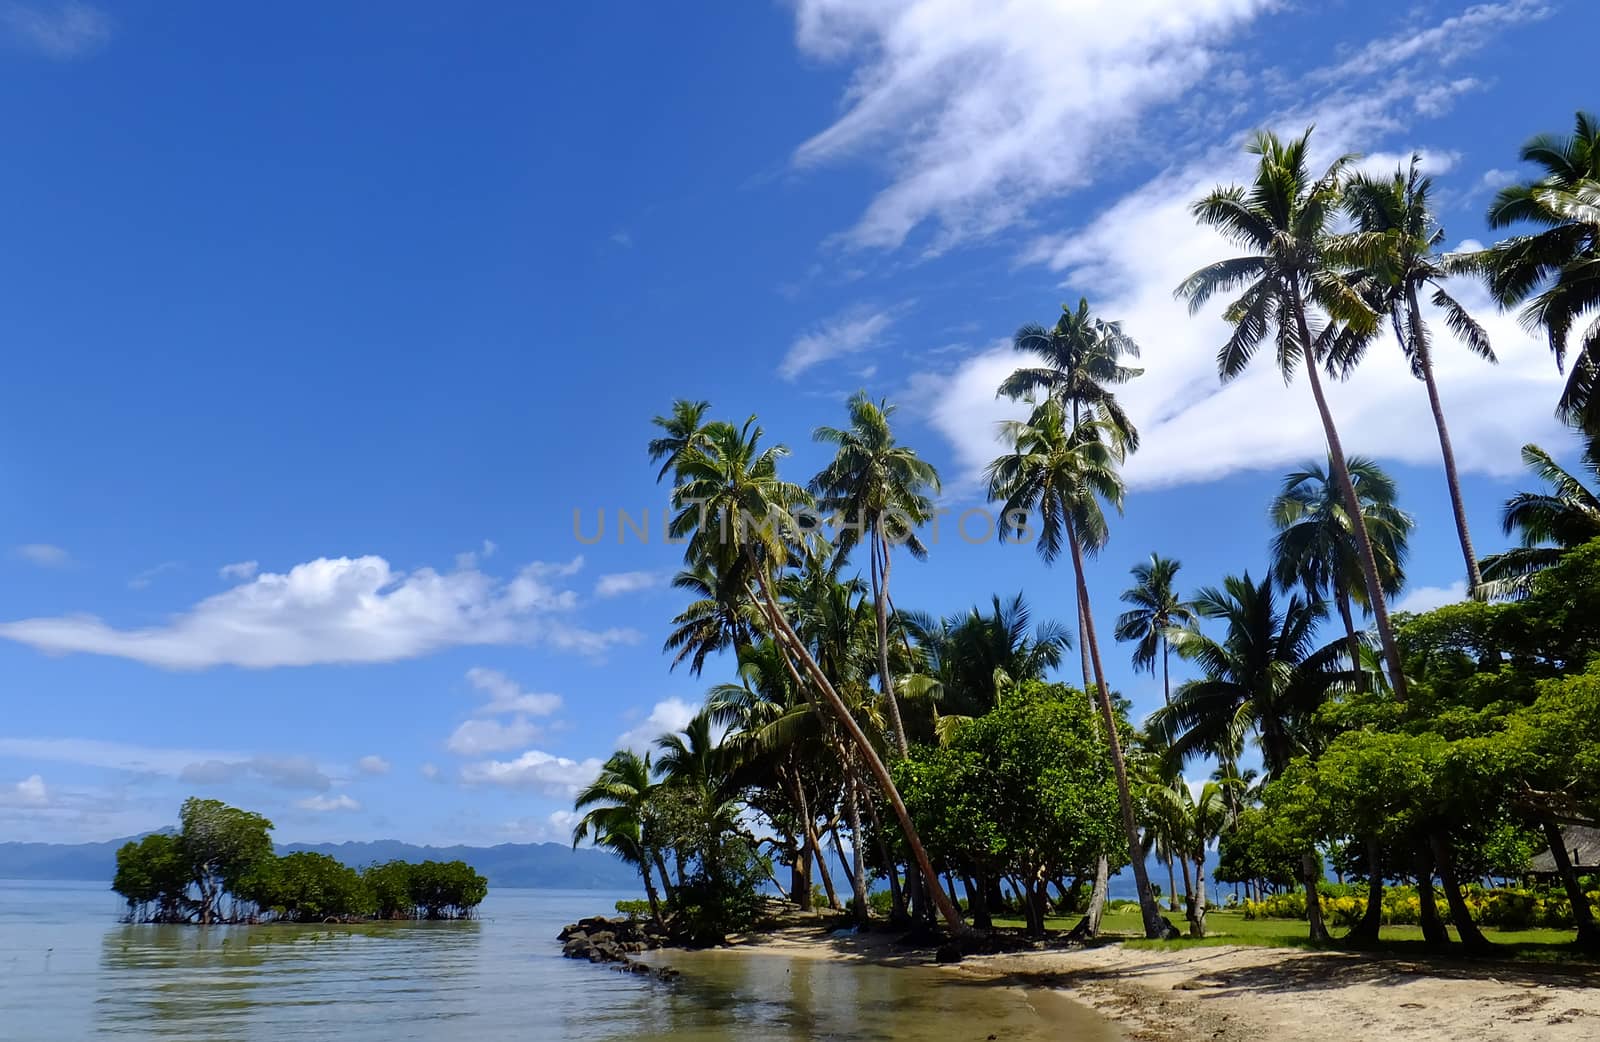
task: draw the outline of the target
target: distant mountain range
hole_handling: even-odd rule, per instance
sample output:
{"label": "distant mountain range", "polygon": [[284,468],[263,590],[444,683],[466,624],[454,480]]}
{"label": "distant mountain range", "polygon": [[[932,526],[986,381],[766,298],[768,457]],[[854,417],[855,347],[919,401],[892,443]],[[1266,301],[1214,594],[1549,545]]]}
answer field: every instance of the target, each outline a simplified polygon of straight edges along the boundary
{"label": "distant mountain range", "polygon": [[[574,849],[559,843],[505,844],[488,847],[456,846],[443,847],[421,846],[391,840],[363,842],[278,845],[279,854],[305,850],[325,853],[353,867],[392,860],[464,860],[488,878],[490,886],[556,889],[631,890],[641,886],[637,873],[608,853],[592,849]],[[114,874],[116,850],[134,836],[100,843],[68,844],[0,842],[0,879],[57,880],[86,880],[110,882]]]}

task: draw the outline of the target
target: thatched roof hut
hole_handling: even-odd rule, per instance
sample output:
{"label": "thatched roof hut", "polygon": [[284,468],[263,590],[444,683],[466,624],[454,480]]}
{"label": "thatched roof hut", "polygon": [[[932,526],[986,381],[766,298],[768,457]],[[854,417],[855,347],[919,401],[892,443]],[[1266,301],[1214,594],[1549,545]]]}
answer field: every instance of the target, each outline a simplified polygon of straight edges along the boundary
{"label": "thatched roof hut", "polygon": [[[1563,842],[1574,869],[1581,874],[1600,872],[1600,828],[1585,826],[1569,825],[1562,829]],[[1528,870],[1535,875],[1557,875],[1553,853],[1547,849],[1532,857]]]}

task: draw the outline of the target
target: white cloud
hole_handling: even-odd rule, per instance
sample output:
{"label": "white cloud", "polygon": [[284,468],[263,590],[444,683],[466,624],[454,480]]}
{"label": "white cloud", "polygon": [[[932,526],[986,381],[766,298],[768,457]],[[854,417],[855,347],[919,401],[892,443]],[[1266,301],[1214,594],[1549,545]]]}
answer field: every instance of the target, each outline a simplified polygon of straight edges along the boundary
{"label": "white cloud", "polygon": [[505,822],[498,830],[500,837],[507,842],[536,843],[552,842],[571,844],[573,830],[581,817],[580,813],[569,810],[557,810],[544,817],[526,817]]}
{"label": "white cloud", "polygon": [[297,801],[295,805],[302,809],[315,812],[356,811],[361,810],[361,804],[347,794],[331,795],[317,795]]}
{"label": "white cloud", "polygon": [[254,560],[247,560],[224,565],[219,570],[219,577],[243,582],[252,579],[257,573],[259,569],[259,563]]}
{"label": "white cloud", "polygon": [[660,588],[666,584],[668,577],[663,573],[647,571],[630,571],[632,572],[613,573],[600,576],[595,585],[595,595],[602,598],[607,598],[647,591]]}
{"label": "white cloud", "polygon": [[71,556],[65,549],[51,544],[43,543],[29,543],[14,547],[12,552],[15,557],[40,567],[51,568],[63,567],[71,563]]}
{"label": "white cloud", "polygon": [[1216,45],[1277,0],[898,0],[867,4],[852,0],[797,0],[797,45],[809,58],[857,61],[840,118],[797,149],[796,164],[810,166],[861,156],[887,161],[889,181],[847,236],[857,246],[896,248],[923,221],[936,221],[941,231],[935,250],[965,238],[986,236],[1025,219],[1033,204],[1090,182],[1124,147],[1141,114],[1194,88],[1216,64]]}
{"label": "white cloud", "polygon": [[673,697],[656,703],[647,716],[636,725],[617,738],[617,748],[630,749],[641,753],[652,749],[657,738],[664,734],[682,730],[701,708],[680,698]]}
{"label": "white cloud", "polygon": [[863,351],[875,346],[894,322],[901,308],[881,310],[857,308],[836,316],[794,340],[779,367],[779,373],[785,380],[793,380],[807,370],[825,361]]}
{"label": "white cloud", "polygon": [[156,578],[168,572],[180,569],[182,566],[181,562],[173,561],[166,561],[150,568],[129,579],[127,584],[130,589],[141,590],[150,587]]}
{"label": "white cloud", "polygon": [[1496,168],[1491,168],[1483,173],[1479,180],[1479,186],[1484,189],[1493,191],[1517,182],[1521,179],[1521,175],[1515,170]]}
{"label": "white cloud", "polygon": [[429,780],[434,780],[438,778],[440,772],[438,767],[431,763],[423,763],[419,769],[419,773],[425,778]]}
{"label": "white cloud", "polygon": [[1458,580],[1444,587],[1432,586],[1413,587],[1406,590],[1403,594],[1392,606],[1393,612],[1408,612],[1419,613],[1429,611],[1445,605],[1459,603],[1467,598],[1466,580]]}
{"label": "white cloud", "polygon": [[367,755],[359,759],[356,766],[361,773],[369,775],[384,775],[389,773],[392,765],[387,759],[377,755]]}
{"label": "white cloud", "polygon": [[524,746],[537,739],[541,732],[538,726],[519,714],[508,721],[491,718],[475,718],[462,722],[445,742],[448,750],[458,755],[471,757]]}
{"label": "white cloud", "polygon": [[145,774],[176,775],[191,764],[213,760],[237,760],[239,754],[176,748],[157,748],[90,739],[60,738],[24,738],[0,737],[0,755],[19,759],[66,763]]}
{"label": "white cloud", "polygon": [[477,716],[516,713],[548,717],[562,706],[562,698],[555,694],[527,692],[502,672],[482,667],[473,667],[466,672],[466,679],[474,688],[489,695],[490,699],[476,710]]}
{"label": "white cloud", "polygon": [[[1229,334],[1217,299],[1192,318],[1172,290],[1196,268],[1238,252],[1214,233],[1198,226],[1187,208],[1214,185],[1244,180],[1251,166],[1235,140],[1220,140],[1199,157],[1173,168],[1101,208],[1097,218],[1073,232],[1039,239],[1023,259],[1060,271],[1073,299],[1085,292],[1102,318],[1118,319],[1142,347],[1145,373],[1119,393],[1141,430],[1142,446],[1125,467],[1130,484],[1147,488],[1208,481],[1236,471],[1276,468],[1325,455],[1324,437],[1302,369],[1286,387],[1267,347],[1242,377],[1220,386],[1214,356]],[[1517,449],[1525,441],[1556,437],[1561,429],[1552,416],[1560,379],[1544,345],[1495,307],[1480,285],[1453,285],[1455,295],[1486,327],[1502,364],[1490,367],[1455,342],[1437,315],[1430,315],[1436,339],[1436,370],[1459,465],[1464,471],[1511,476],[1521,472]],[[1412,375],[1390,333],[1372,344],[1367,359],[1349,382],[1328,384],[1328,395],[1347,451],[1423,465],[1436,465],[1439,450],[1424,389]],[[919,374],[909,388],[931,423],[950,440],[970,482],[999,451],[995,421],[1019,414],[1017,405],[995,399],[995,388],[1018,361],[1002,340],[948,371]],[[1268,124],[1292,134],[1315,122],[1317,161],[1366,146],[1402,131],[1409,100],[1418,84],[1412,69],[1380,82],[1367,94],[1336,94],[1312,108],[1279,115]],[[1377,155],[1375,163],[1390,170],[1410,148]],[[1450,153],[1428,153],[1435,170],[1455,159]],[[1051,322],[1048,312],[1026,317]]]}
{"label": "white cloud", "polygon": [[36,618],[0,624],[0,635],[51,653],[81,652],[121,657],[172,669],[201,669],[224,664],[255,668],[333,663],[387,662],[410,658],[452,646],[537,643],[592,655],[638,636],[618,627],[596,631],[576,627],[560,618],[576,605],[576,595],[553,582],[581,568],[581,557],[563,564],[531,563],[505,581],[471,568],[443,574],[426,567],[410,572],[395,571],[382,556],[320,559],[293,567],[287,574],[263,573],[248,582],[203,600],[165,625],[123,630],[88,615]]}
{"label": "white cloud", "polygon": [[26,806],[39,807],[49,803],[49,793],[41,775],[34,774],[11,786],[5,794],[8,798],[6,802],[14,806]]}
{"label": "white cloud", "polygon": [[70,59],[89,55],[103,47],[110,39],[112,24],[110,18],[101,10],[88,4],[69,0],[65,2],[32,4],[11,0],[0,5],[0,22],[13,40],[45,56],[58,59]]}
{"label": "white cloud", "polygon": [[1389,37],[1374,40],[1349,59],[1313,74],[1313,80],[1331,83],[1349,82],[1372,76],[1406,62],[1425,60],[1437,66],[1453,64],[1490,42],[1495,35],[1509,28],[1543,19],[1551,13],[1553,7],[1545,0],[1502,0],[1472,5],[1460,13],[1428,26],[1412,25]]}
{"label": "white cloud", "polygon": [[531,788],[549,796],[572,796],[598,774],[602,762],[591,758],[580,762],[537,750],[528,750],[514,760],[506,761],[487,760],[463,765],[460,778],[468,784],[486,784],[514,788]]}

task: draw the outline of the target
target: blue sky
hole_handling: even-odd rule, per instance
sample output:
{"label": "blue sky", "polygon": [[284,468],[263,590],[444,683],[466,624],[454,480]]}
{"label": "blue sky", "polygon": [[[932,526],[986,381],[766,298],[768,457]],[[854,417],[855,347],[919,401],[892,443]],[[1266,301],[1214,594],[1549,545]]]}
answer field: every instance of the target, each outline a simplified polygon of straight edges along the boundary
{"label": "blue sky", "polygon": [[[571,791],[610,750],[680,722],[718,675],[670,673],[658,647],[681,599],[666,587],[678,550],[615,537],[615,511],[662,510],[642,446],[673,397],[707,398],[732,418],[757,412],[803,481],[821,464],[810,429],[843,420],[843,399],[858,386],[900,402],[900,435],[940,466],[953,511],[978,503],[974,474],[991,455],[1009,332],[1084,294],[1142,342],[1148,372],[1124,395],[1144,433],[1125,514],[1090,579],[1104,633],[1130,566],[1153,550],[1182,559],[1190,587],[1265,562],[1267,500],[1285,469],[1323,451],[1306,388],[1262,367],[1223,389],[1216,382],[1217,309],[1192,320],[1170,297],[1178,278],[1227,249],[1185,214],[1194,196],[1245,169],[1237,145],[1251,128],[1316,126],[1322,152],[1362,151],[1380,171],[1419,149],[1432,170],[1451,243],[1487,236],[1480,216],[1494,188],[1517,175],[1516,145],[1594,105],[1591,50],[1600,15],[1577,0],[1391,3],[1195,0],[553,5],[354,4],[306,13],[139,2],[103,5],[0,1],[0,91],[4,128],[0,410],[0,840],[100,840],[170,823],[183,796],[199,792],[268,812],[284,840],[375,838],[484,843],[566,838]],[[1518,485],[1522,442],[1571,448],[1551,417],[1558,379],[1546,349],[1463,285],[1503,360],[1495,369],[1445,346],[1440,369],[1479,551],[1499,548],[1498,506]],[[1387,341],[1333,400],[1349,446],[1391,465],[1418,525],[1406,607],[1426,607],[1460,591],[1461,573],[1423,393]],[[1040,613],[1070,618],[1069,572],[1044,568],[1028,549],[942,538],[928,564],[898,563],[896,603],[945,613],[1022,589]],[[1108,646],[1113,682],[1146,710],[1160,691]],[[574,537],[573,510],[611,515],[606,539],[586,545]]]}

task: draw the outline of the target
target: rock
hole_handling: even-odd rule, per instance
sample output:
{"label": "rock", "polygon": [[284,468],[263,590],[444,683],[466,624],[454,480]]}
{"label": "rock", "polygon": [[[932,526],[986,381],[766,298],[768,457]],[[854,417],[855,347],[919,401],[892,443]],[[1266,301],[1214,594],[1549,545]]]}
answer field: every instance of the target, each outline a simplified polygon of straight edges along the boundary
{"label": "rock", "polygon": [[1182,935],[1177,927],[1168,919],[1162,916],[1161,920],[1162,926],[1162,939],[1169,940],[1180,938]]}
{"label": "rock", "polygon": [[574,936],[564,944],[562,953],[566,958],[587,958],[594,949],[594,945],[584,936],[580,934]]}
{"label": "rock", "polygon": [[960,945],[955,943],[948,943],[940,946],[936,951],[935,962],[941,964],[952,964],[962,962],[963,955]]}

